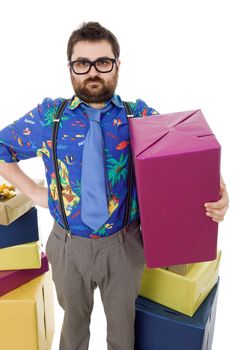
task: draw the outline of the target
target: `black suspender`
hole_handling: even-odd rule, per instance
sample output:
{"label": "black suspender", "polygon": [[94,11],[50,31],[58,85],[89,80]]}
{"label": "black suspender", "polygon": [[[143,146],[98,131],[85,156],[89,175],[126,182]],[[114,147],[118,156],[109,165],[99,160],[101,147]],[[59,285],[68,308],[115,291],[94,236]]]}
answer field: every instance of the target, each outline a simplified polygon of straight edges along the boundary
{"label": "black suspender", "polygon": [[[128,225],[130,221],[130,209],[131,201],[132,189],[134,172],[133,170],[132,157],[131,146],[129,151],[128,168],[128,172],[127,189],[127,193],[126,206],[124,222],[124,227]],[[133,115],[131,107],[129,103],[127,102],[123,102],[125,108],[127,113],[127,118],[132,117],[133,117]],[[129,145],[130,147],[130,142]]]}
{"label": "black suspender", "polygon": [[62,217],[63,221],[64,227],[69,237],[71,236],[71,234],[68,222],[65,211],[64,203],[63,200],[62,189],[59,172],[59,167],[57,157],[57,137],[60,119],[63,112],[65,108],[69,101],[70,100],[64,100],[59,108],[53,121],[54,121],[53,128],[52,142],[53,160],[55,173],[59,203],[60,213]]}
{"label": "black suspender", "polygon": [[[71,237],[71,233],[66,215],[65,210],[63,199],[61,182],[59,172],[59,166],[57,156],[57,137],[60,119],[63,112],[68,104],[69,100],[64,100],[58,109],[54,119],[52,139],[52,146],[53,160],[56,180],[59,204],[60,213],[62,217],[64,226],[68,236]],[[124,227],[129,224],[130,216],[130,209],[132,190],[132,184],[134,179],[134,175],[132,161],[131,149],[130,148],[128,163],[128,169],[127,190],[126,207],[124,221]],[[125,108],[127,113],[127,117],[132,117],[133,115],[130,105],[127,102],[123,102]]]}

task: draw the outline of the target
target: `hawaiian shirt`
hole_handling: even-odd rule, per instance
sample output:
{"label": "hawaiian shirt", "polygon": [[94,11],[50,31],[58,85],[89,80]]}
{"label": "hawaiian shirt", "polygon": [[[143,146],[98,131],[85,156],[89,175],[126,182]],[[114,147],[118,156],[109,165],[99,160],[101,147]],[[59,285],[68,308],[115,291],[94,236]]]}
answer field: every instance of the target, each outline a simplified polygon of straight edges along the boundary
{"label": "hawaiian shirt", "polygon": [[[81,108],[84,102],[75,96],[71,99],[62,114],[59,126],[57,142],[57,154],[60,178],[62,187],[63,201],[68,223],[72,234],[90,238],[97,238],[110,235],[123,228],[126,205],[129,149],[129,133],[127,115],[121,99],[117,94],[110,99],[111,108],[101,116],[100,124],[103,132],[105,147],[106,162],[108,186],[110,190],[110,195],[108,203],[109,219],[95,231],[82,222],[80,201],[81,189],[82,150],[89,127],[89,119],[85,108]],[[48,188],[48,204],[51,215],[64,228],[62,217],[59,211],[58,195],[52,155],[52,136],[53,120],[59,107],[64,99],[60,98],[55,99],[45,98],[42,103],[22,117],[0,131],[0,162],[10,163],[34,157],[41,157],[44,163]],[[138,99],[134,103],[130,102],[134,117],[144,117],[158,114],[156,110],[147,106],[142,100]],[[139,208],[135,183],[133,183],[129,222],[139,218]]]}

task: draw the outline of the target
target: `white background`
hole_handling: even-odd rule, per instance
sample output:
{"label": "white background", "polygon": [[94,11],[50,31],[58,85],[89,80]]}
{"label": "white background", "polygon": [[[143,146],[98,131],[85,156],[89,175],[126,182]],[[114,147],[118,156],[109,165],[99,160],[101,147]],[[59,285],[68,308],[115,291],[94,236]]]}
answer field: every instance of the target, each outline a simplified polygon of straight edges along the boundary
{"label": "white background", "polygon": [[[0,23],[1,49],[0,59],[1,113],[0,124],[1,128],[23,115],[47,97],[70,97],[73,93],[66,64],[66,45],[71,32],[83,21],[96,20],[111,30],[117,37],[120,43],[122,64],[117,92],[126,100],[141,98],[161,113],[171,112],[201,108],[207,120],[222,146],[222,172],[231,197],[233,192],[232,169],[232,115],[233,67],[232,40],[233,26],[231,4],[231,0],[211,1],[167,0],[115,2],[102,0],[76,1],[69,0],[63,1],[39,1],[13,0],[1,4],[1,19]],[[226,219],[219,227],[219,247],[223,252],[220,270],[221,279],[213,350],[232,349],[232,328],[230,324],[233,308],[232,271],[232,213],[229,209]],[[95,304],[92,316],[90,350],[105,349],[106,323],[98,289],[95,294]],[[30,176],[36,178],[44,178],[43,163],[37,159],[20,162]],[[52,225],[52,221],[47,210],[38,208],[43,242],[45,244]],[[56,302],[56,329],[53,350],[57,350],[62,317],[62,311]]]}

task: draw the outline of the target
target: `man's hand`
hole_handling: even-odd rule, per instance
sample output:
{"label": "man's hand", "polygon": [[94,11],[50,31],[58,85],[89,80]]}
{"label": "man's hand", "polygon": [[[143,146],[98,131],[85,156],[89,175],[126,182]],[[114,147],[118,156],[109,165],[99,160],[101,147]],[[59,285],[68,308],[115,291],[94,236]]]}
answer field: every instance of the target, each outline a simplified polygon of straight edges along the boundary
{"label": "man's hand", "polygon": [[44,208],[48,208],[48,188],[44,187],[37,186],[32,196],[31,197],[32,199],[35,203],[37,205]]}
{"label": "man's hand", "polygon": [[204,204],[206,211],[206,215],[210,217],[215,222],[220,222],[224,220],[224,217],[226,213],[229,206],[229,201],[228,192],[227,192],[225,183],[222,181],[221,180],[220,187],[220,199],[216,202],[206,203]]}

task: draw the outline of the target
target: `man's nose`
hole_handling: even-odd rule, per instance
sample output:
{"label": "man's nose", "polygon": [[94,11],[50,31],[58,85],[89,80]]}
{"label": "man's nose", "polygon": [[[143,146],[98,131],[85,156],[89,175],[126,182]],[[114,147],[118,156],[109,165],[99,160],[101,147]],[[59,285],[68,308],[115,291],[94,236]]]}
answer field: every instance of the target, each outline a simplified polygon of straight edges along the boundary
{"label": "man's nose", "polygon": [[94,65],[92,65],[90,71],[88,73],[89,75],[94,76],[99,75],[99,73],[96,69]]}

